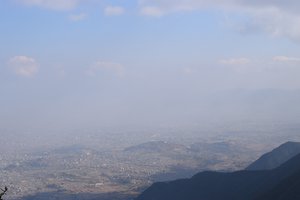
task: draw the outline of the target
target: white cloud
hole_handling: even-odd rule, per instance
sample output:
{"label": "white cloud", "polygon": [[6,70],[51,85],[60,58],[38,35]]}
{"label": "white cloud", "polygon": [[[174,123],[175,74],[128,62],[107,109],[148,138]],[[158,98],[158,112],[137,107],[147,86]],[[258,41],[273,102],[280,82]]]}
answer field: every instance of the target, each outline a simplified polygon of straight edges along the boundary
{"label": "white cloud", "polygon": [[30,77],[34,76],[38,71],[39,65],[34,58],[29,57],[25,56],[14,56],[16,57],[12,57],[8,62],[8,65],[13,69],[16,74],[21,76]]}
{"label": "white cloud", "polygon": [[250,59],[246,58],[231,58],[229,59],[224,59],[219,61],[219,63],[226,65],[245,65],[250,63]]}
{"label": "white cloud", "polygon": [[250,1],[248,0],[212,0],[208,1],[204,0],[139,0],[140,12],[143,14],[151,16],[162,16],[168,14],[168,13],[193,11],[205,9],[215,9],[224,11],[230,13],[239,13],[251,19],[246,22],[244,21],[240,24],[237,26],[242,27],[242,32],[253,32],[253,28],[257,31],[263,31],[277,37],[287,37],[293,40],[300,41],[300,13],[298,12],[300,8],[300,1],[296,0],[277,1],[255,0]]}
{"label": "white cloud", "polygon": [[298,67],[300,63],[300,58],[295,57],[281,56],[274,56],[274,57],[266,59],[259,58],[255,59],[241,58],[233,58],[221,60],[220,59],[219,64],[220,64],[219,69],[233,73],[242,74],[259,74],[263,73],[267,75],[270,74],[276,74],[281,75],[281,73],[287,74],[291,74],[298,73],[300,68]]}
{"label": "white cloud", "polygon": [[105,15],[108,16],[118,16],[124,14],[125,10],[123,7],[117,6],[107,6],[104,11]]}
{"label": "white cloud", "polygon": [[217,8],[229,10],[234,10],[243,9],[242,11],[253,9],[257,10],[262,9],[266,9],[275,8],[283,11],[297,14],[300,7],[300,2],[297,0],[289,0],[283,1],[273,0],[275,1],[269,0],[251,0],[253,1],[245,0],[209,0],[211,1],[203,0],[138,0],[139,4],[141,8],[148,6],[154,6],[159,8],[166,13],[170,12],[179,11],[187,11],[198,10],[208,8]]}
{"label": "white cloud", "polygon": [[147,7],[143,7],[140,12],[143,16],[144,15],[155,17],[160,17],[164,15],[164,13],[161,9],[160,11],[160,8],[151,6],[145,6]]}
{"label": "white cloud", "polygon": [[96,75],[98,71],[106,71],[114,74],[119,77],[122,77],[124,73],[124,66],[122,64],[113,62],[103,61],[97,61],[86,71],[87,75],[91,76],[95,76]]}
{"label": "white cloud", "polygon": [[56,10],[69,10],[73,9],[78,5],[81,0],[17,0],[20,2],[26,5],[33,6],[43,7],[44,8]]}
{"label": "white cloud", "polygon": [[274,58],[273,56],[273,61],[280,62],[290,62],[294,63],[296,62],[300,62],[300,58],[293,57],[283,56],[275,56]]}
{"label": "white cloud", "polygon": [[244,33],[250,32],[254,29],[257,31],[262,31],[267,33],[275,37],[286,37],[296,41],[300,41],[300,15],[277,8],[271,7],[272,8],[258,9],[249,11],[248,14],[251,18],[249,22],[243,24]]}
{"label": "white cloud", "polygon": [[191,74],[195,71],[193,69],[189,67],[185,67],[184,69],[183,67],[183,73],[186,74]]}
{"label": "white cloud", "polygon": [[85,19],[86,19],[87,15],[85,13],[81,13],[79,14],[74,14],[69,16],[69,20],[76,22],[77,21],[81,21]]}
{"label": "white cloud", "polygon": [[149,13],[154,12],[154,13],[159,11],[160,15],[167,14],[172,12],[181,11],[186,11],[197,10],[210,3],[206,3],[209,1],[199,0],[151,0],[139,0],[139,3],[141,10],[149,11]]}

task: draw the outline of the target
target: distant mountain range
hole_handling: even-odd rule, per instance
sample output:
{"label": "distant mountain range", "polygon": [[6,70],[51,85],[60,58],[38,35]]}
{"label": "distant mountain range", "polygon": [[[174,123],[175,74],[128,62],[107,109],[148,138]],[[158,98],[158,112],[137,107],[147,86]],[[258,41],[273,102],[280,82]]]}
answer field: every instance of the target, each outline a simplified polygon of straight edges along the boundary
{"label": "distant mountain range", "polygon": [[300,158],[299,149],[300,143],[288,142],[266,154],[249,166],[246,170],[229,173],[213,172],[201,172],[189,179],[183,179],[167,182],[155,183],[141,194],[136,200],[165,200],[169,199],[174,200],[255,200],[293,200],[300,199]]}
{"label": "distant mountain range", "polygon": [[169,154],[173,152],[178,153],[195,153],[202,152],[200,153],[221,154],[229,154],[237,152],[240,152],[242,149],[235,145],[231,144],[228,142],[212,142],[214,143],[198,142],[194,143],[189,146],[186,146],[181,144],[171,143],[163,141],[152,141],[144,143],[128,147],[124,149],[124,152],[131,153],[161,153]]}
{"label": "distant mountain range", "polygon": [[186,147],[183,145],[170,143],[162,141],[150,141],[152,142],[148,142],[133,146],[124,149],[125,152],[136,153],[161,153],[177,151],[187,151],[187,147]]}

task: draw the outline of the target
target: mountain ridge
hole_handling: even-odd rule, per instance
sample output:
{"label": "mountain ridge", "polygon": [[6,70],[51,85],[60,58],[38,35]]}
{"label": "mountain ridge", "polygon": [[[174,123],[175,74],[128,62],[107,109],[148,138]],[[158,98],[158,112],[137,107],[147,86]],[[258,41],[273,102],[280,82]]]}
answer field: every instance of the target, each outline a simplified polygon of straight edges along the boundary
{"label": "mountain ridge", "polygon": [[[230,173],[220,172],[210,172],[212,171],[201,172],[188,179],[183,179],[166,182],[155,183],[143,192],[136,200],[163,200],[167,199],[178,200],[182,200],[186,199],[191,200],[199,200],[203,199],[208,200],[218,200],[222,199],[241,200],[239,199],[248,200],[258,199],[261,200],[266,200],[259,197],[272,196],[273,192],[272,188],[280,187],[282,189],[281,182],[286,180],[289,181],[300,172],[300,154],[298,154],[275,169],[269,170],[244,170]],[[293,143],[285,143],[286,146]],[[297,184],[298,179],[294,180]],[[287,190],[281,189],[285,192]]]}
{"label": "mountain ridge", "polygon": [[283,144],[269,152],[262,155],[262,156],[247,167],[246,170],[257,170],[274,169],[290,159],[300,153],[300,142],[294,142],[290,141]]}

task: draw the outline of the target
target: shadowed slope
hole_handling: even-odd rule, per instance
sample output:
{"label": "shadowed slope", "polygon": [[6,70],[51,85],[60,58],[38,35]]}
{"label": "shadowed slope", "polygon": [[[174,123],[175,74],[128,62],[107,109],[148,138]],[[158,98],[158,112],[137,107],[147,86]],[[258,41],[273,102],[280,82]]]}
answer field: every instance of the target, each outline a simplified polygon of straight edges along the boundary
{"label": "shadowed slope", "polygon": [[154,184],[139,196],[136,200],[163,200],[167,199],[178,200],[219,200],[223,199],[240,200],[250,200],[255,199],[264,194],[268,191],[272,191],[272,188],[276,187],[282,181],[289,177],[293,177],[300,169],[300,154],[299,154],[277,168],[272,170],[256,171],[240,171],[231,173],[209,172],[205,172],[199,173],[190,179],[183,179],[170,182],[158,183]]}
{"label": "shadowed slope", "polygon": [[300,153],[300,143],[298,142],[288,142],[281,145],[270,152],[263,155],[257,160],[251,164],[245,169],[248,170],[262,170],[273,169],[280,166],[282,164],[290,159]]}

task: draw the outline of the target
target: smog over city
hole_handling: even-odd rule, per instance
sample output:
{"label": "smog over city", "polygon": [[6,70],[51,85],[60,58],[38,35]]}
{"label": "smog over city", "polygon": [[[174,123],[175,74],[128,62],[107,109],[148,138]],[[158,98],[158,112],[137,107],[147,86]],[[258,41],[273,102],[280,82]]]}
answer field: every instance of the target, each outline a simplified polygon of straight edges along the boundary
{"label": "smog over city", "polygon": [[81,200],[184,200],[280,200],[298,200],[300,185],[300,42],[300,3],[294,0],[279,1],[273,0],[252,1],[238,0],[221,1],[187,0],[32,0],[5,0],[0,2],[0,186],[0,199],[15,200],[76,199]]}

